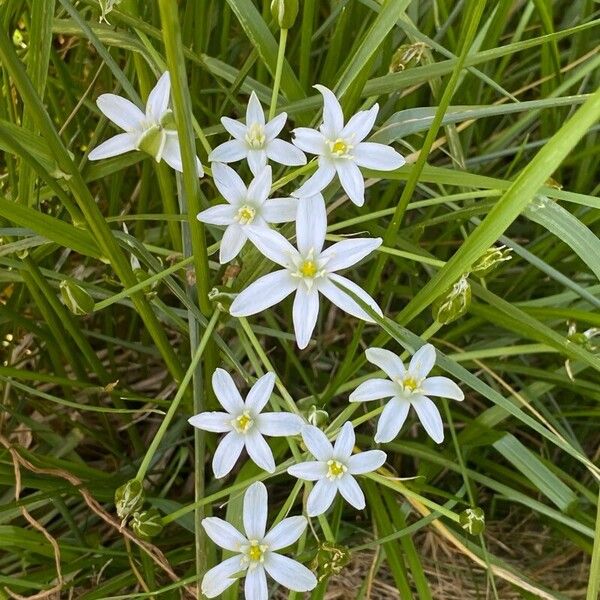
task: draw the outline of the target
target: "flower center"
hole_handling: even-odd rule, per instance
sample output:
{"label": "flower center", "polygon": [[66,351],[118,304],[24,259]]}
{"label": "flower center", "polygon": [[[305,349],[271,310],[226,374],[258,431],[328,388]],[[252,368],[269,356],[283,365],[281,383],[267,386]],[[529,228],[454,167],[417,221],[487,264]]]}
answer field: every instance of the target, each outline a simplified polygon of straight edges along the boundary
{"label": "flower center", "polygon": [[333,480],[341,478],[347,470],[347,466],[336,460],[332,459],[327,462],[328,468],[327,479]]}
{"label": "flower center", "polygon": [[398,382],[401,387],[405,392],[410,393],[415,393],[419,389],[421,382],[416,379],[410,375],[406,375],[404,378],[399,380]]}
{"label": "flower center", "polygon": [[250,563],[250,567],[256,566],[258,564],[263,563],[265,558],[264,555],[268,548],[268,545],[262,544],[257,540],[249,540],[250,544],[245,551],[245,560]]}
{"label": "flower center", "polygon": [[329,142],[330,150],[332,154],[339,158],[351,158],[350,152],[354,147],[346,141],[340,138]]}
{"label": "flower center", "polygon": [[236,219],[239,223],[241,225],[251,224],[256,216],[256,209],[251,206],[246,204],[241,206],[238,210],[236,217]]}
{"label": "flower center", "polygon": [[245,139],[250,148],[255,149],[261,149],[265,146],[266,137],[264,131],[264,127],[258,123],[254,123],[248,127],[246,132]]}
{"label": "flower center", "polygon": [[246,433],[252,426],[254,422],[250,415],[248,411],[244,411],[244,412],[232,421],[232,425],[238,433]]}
{"label": "flower center", "polygon": [[317,265],[314,260],[304,260],[300,265],[298,269],[300,273],[303,277],[314,278],[318,271]]}

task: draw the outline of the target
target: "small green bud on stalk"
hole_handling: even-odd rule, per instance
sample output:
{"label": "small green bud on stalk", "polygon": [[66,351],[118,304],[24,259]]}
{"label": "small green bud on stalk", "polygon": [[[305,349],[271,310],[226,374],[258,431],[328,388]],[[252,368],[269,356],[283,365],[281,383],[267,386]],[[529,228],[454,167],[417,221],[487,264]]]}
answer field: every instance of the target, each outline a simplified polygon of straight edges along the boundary
{"label": "small green bud on stalk", "polygon": [[72,281],[67,280],[63,280],[59,285],[60,292],[62,300],[66,307],[74,314],[79,316],[89,314],[94,310],[94,300],[85,289]]}
{"label": "small green bud on stalk", "polygon": [[148,540],[159,534],[163,528],[162,519],[159,512],[153,508],[146,511],[138,512],[134,512],[131,524],[133,530],[136,535],[142,539]]}
{"label": "small green bud on stalk", "polygon": [[440,324],[447,324],[453,322],[461,316],[468,310],[471,300],[471,287],[464,275],[451,288],[441,295],[433,302],[432,311],[434,317]]}
{"label": "small green bud on stalk", "polygon": [[116,490],[115,495],[115,503],[117,515],[122,519],[125,519],[131,515],[142,506],[144,499],[144,495],[142,483],[136,479],[131,479]]}
{"label": "small green bud on stalk", "polygon": [[484,277],[492,271],[502,262],[508,261],[512,259],[511,253],[511,249],[504,246],[498,247],[491,247],[475,262],[471,270],[472,273],[480,277]]}
{"label": "small green bud on stalk", "polygon": [[271,12],[280,29],[289,29],[294,25],[299,9],[299,5],[298,0],[271,0]]}
{"label": "small green bud on stalk", "polygon": [[478,507],[473,508],[468,508],[460,513],[459,517],[459,521],[462,528],[472,535],[477,535],[483,532],[485,528],[485,516],[483,510]]}

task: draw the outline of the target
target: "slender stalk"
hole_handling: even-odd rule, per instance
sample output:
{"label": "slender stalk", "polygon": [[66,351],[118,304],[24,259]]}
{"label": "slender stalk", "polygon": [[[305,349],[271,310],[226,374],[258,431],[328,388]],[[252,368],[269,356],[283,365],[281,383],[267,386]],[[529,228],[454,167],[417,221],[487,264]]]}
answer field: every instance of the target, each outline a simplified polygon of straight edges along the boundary
{"label": "slender stalk", "polygon": [[269,120],[273,119],[275,115],[283,67],[288,31],[287,29],[280,29],[280,36],[278,53],[276,69],[272,94],[269,112]]}
{"label": "slender stalk", "polygon": [[164,418],[145,455],[136,475],[136,479],[142,481],[146,474],[154,456],[175,414],[188,386],[201,359],[218,319],[219,311],[216,309],[211,318],[199,344],[193,356],[190,364],[184,376],[177,392]]}

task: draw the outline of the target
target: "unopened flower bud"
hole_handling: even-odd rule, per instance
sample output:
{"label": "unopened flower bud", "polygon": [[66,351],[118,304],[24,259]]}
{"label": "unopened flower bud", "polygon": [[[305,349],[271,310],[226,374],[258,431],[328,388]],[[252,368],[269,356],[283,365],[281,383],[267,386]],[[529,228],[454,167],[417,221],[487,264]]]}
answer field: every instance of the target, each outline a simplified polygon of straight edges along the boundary
{"label": "unopened flower bud", "polygon": [[115,495],[115,503],[117,515],[121,518],[124,519],[130,516],[142,506],[144,500],[143,483],[136,479],[131,479],[116,490]]}
{"label": "unopened flower bud", "polygon": [[62,300],[66,307],[74,314],[79,316],[88,314],[94,311],[94,300],[84,288],[72,281],[67,280],[63,280],[59,285],[60,292]]}
{"label": "unopened flower bud", "polygon": [[503,245],[498,247],[491,247],[476,261],[472,267],[471,272],[481,277],[488,275],[493,270],[501,263],[512,259],[511,253],[511,249]]}
{"label": "unopened flower bud", "polygon": [[433,302],[432,311],[434,317],[440,324],[447,324],[453,322],[461,316],[468,310],[471,300],[471,287],[464,275],[448,290],[442,294]]}
{"label": "unopened flower bud", "polygon": [[459,522],[462,528],[472,535],[477,535],[483,532],[485,525],[485,518],[484,511],[478,507],[473,508],[468,508],[460,513],[459,518]]}
{"label": "unopened flower bud", "polygon": [[271,12],[273,17],[281,29],[290,29],[294,24],[298,14],[299,6],[298,0],[271,0]]}
{"label": "unopened flower bud", "polygon": [[307,421],[312,425],[316,427],[320,427],[327,423],[329,416],[327,412],[321,409],[319,409],[313,404],[308,411],[307,417]]}
{"label": "unopened flower bud", "polygon": [[408,68],[419,64],[427,47],[427,45],[421,42],[417,42],[413,44],[405,44],[398,47],[392,58],[389,68],[389,73],[401,72]]}
{"label": "unopened flower bud", "polygon": [[163,528],[162,519],[158,510],[153,508],[146,511],[139,512],[135,512],[132,519],[131,526],[135,534],[142,539],[148,540],[159,534]]}

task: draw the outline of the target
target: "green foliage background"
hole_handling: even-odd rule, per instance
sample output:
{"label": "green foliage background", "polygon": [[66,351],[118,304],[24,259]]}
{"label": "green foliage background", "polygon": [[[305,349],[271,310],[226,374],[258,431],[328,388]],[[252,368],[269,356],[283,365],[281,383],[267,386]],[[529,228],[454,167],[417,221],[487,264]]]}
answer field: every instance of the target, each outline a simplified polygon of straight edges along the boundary
{"label": "green foliage background", "polygon": [[[347,395],[371,373],[362,350],[373,344],[411,353],[427,339],[439,350],[438,366],[465,389],[465,403],[440,404],[448,430],[445,443],[436,447],[411,420],[387,449],[390,468],[363,481],[368,507],[360,516],[338,501],[330,515],[313,523],[316,536],[309,532],[294,553],[303,561],[331,562],[330,546],[349,548],[354,585],[342,588],[351,570],[325,574],[312,599],[341,588],[348,598],[597,598],[600,587],[600,519],[598,515],[600,362],[594,328],[600,327],[599,157],[598,3],[591,0],[301,0],[298,19],[288,33],[277,105],[295,126],[316,124],[322,100],[311,86],[320,82],[337,91],[347,116],[377,100],[381,108],[374,140],[395,144],[409,162],[395,173],[370,173],[365,207],[340,202],[340,189],[327,189],[331,237],[361,233],[385,238],[377,257],[354,270],[352,277],[372,291],[387,317],[369,326],[326,306],[309,349],[298,353],[292,336],[290,302],[244,322],[217,310],[209,291],[235,292],[271,266],[247,245],[238,264],[223,268],[216,263],[218,229],[203,229],[194,216],[217,197],[209,175],[198,181],[189,167],[183,177],[137,153],[89,164],[86,151],[115,132],[93,102],[101,92],[115,92],[140,104],[166,67],[172,72],[174,107],[185,165],[226,139],[219,116],[242,117],[251,89],[268,106],[278,62],[279,31],[266,0],[122,1],[99,24],[100,6],[96,0],[4,0],[0,2],[0,338],[0,500],[0,599],[17,595],[84,599],[193,596],[202,572],[219,557],[198,528],[203,513],[239,518],[242,489],[265,474],[247,463],[225,481],[214,481],[205,467],[216,441],[190,429],[186,417],[215,402],[205,381],[219,364],[249,383],[272,365],[281,379],[277,399],[327,411],[330,434],[347,417],[360,425],[360,447],[372,446],[373,421],[364,406],[347,408]],[[496,243],[510,247],[513,258],[483,277],[470,275],[471,301],[464,315],[445,325],[435,320],[430,307]],[[115,514],[114,490],[141,472],[145,478],[145,508],[159,510],[164,530],[143,543]],[[280,471],[268,483],[274,519],[301,510],[302,488]],[[94,310],[75,316],[60,299],[60,282],[76,280],[93,299]],[[294,171],[275,170],[275,189],[291,192],[310,166]],[[464,530],[464,509],[481,507],[487,526],[479,535]],[[288,450],[284,440],[272,447],[284,466]],[[432,570],[432,544],[445,558]],[[440,573],[447,572],[458,587],[452,588]]]}

